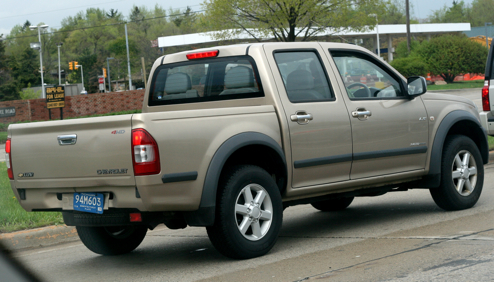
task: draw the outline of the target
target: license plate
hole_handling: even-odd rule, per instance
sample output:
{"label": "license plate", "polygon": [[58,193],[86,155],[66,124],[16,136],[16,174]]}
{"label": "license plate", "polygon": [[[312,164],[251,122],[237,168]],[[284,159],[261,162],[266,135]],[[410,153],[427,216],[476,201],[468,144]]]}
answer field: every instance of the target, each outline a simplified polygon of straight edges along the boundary
{"label": "license plate", "polygon": [[104,194],[100,193],[74,193],[73,202],[73,206],[74,210],[85,212],[101,214],[103,213],[104,201]]}

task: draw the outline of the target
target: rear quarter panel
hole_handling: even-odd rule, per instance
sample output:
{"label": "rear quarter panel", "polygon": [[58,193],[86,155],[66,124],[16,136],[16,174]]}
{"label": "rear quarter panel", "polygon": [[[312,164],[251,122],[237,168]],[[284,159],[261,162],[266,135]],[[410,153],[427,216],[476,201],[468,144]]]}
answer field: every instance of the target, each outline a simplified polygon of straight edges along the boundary
{"label": "rear quarter panel", "polygon": [[[281,145],[279,123],[273,106],[265,105],[249,106],[209,109],[200,109],[196,110],[138,114],[133,116],[132,128],[144,128],[154,137],[158,144],[161,164],[161,171],[160,175],[142,176],[136,177],[136,184],[147,211],[190,211],[195,210],[199,207],[206,174],[212,158],[220,146],[231,137],[244,132],[256,132],[264,134],[270,137]],[[198,172],[197,180],[169,183],[162,183],[162,175],[186,172]]]}

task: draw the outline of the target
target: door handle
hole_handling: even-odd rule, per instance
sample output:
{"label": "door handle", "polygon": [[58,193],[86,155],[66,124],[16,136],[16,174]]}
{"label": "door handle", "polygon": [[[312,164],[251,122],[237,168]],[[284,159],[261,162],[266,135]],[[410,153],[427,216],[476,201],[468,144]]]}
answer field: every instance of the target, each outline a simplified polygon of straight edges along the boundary
{"label": "door handle", "polygon": [[290,116],[291,121],[296,122],[299,124],[308,124],[309,122],[309,121],[313,120],[313,118],[312,114],[304,112],[305,111],[300,111],[295,114]]}
{"label": "door handle", "polygon": [[357,109],[351,113],[352,115],[352,117],[357,118],[360,120],[364,120],[368,118],[368,117],[372,115],[371,111],[367,110],[364,108],[359,108]]}
{"label": "door handle", "polygon": [[61,135],[57,137],[59,144],[60,145],[62,146],[67,145],[72,145],[76,144],[77,140],[77,135],[75,134],[72,134],[68,135]]}

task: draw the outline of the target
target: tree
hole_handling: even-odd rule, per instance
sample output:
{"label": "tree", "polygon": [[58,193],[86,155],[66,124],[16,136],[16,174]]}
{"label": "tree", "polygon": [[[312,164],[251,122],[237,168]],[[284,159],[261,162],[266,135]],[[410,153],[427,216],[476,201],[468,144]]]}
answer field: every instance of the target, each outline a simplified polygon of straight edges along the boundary
{"label": "tree", "polygon": [[476,16],[472,17],[471,16],[470,22],[473,27],[483,26],[487,22],[494,22],[494,0],[474,0],[471,5],[471,14]]}
{"label": "tree", "polygon": [[26,22],[23,24],[22,29],[24,30],[28,30],[31,25],[31,24],[27,19]]}
{"label": "tree", "polygon": [[106,14],[107,17],[110,18],[117,18],[119,16],[118,9],[109,9],[111,10],[107,13]]}
{"label": "tree", "polygon": [[417,56],[409,56],[409,57],[394,59],[391,63],[392,66],[405,77],[416,76],[425,76],[428,72],[428,67],[421,57]]}
{"label": "tree", "polygon": [[182,13],[179,12],[181,11],[174,11],[170,14],[174,15],[172,18],[172,22],[178,27],[185,33],[190,33],[193,31],[195,22],[196,23],[197,18],[195,13],[193,12],[189,6],[187,6],[186,10]]}
{"label": "tree", "polygon": [[453,82],[456,76],[463,73],[483,73],[488,52],[486,48],[480,44],[469,40],[466,36],[450,35],[444,35],[432,39],[429,41],[423,41],[417,53],[424,59],[427,64],[431,73],[439,75],[448,83]]}
{"label": "tree", "polygon": [[17,93],[14,80],[12,78],[9,67],[8,62],[9,58],[5,53],[5,46],[4,41],[0,41],[0,101],[12,100],[16,98]]}
{"label": "tree", "polygon": [[240,0],[206,0],[203,5],[205,11],[204,22],[213,30],[217,30],[212,34],[219,39],[231,39],[243,32],[247,32],[250,36],[259,41],[264,37],[273,37],[278,41],[305,41],[312,40],[319,34],[326,31],[328,27],[338,30],[363,30],[368,25],[374,25],[375,21],[367,15],[384,9],[383,1],[377,0],[257,0],[246,1]]}
{"label": "tree", "polygon": [[34,91],[31,87],[31,85],[30,82],[25,90],[21,90],[19,94],[21,99],[23,100],[36,99],[37,99],[42,96],[41,95],[42,90]]}
{"label": "tree", "polygon": [[472,18],[471,8],[462,1],[456,2],[458,1],[453,0],[451,8],[446,6],[446,5],[441,9],[434,11],[432,16],[429,20],[433,23],[454,23],[471,22]]}
{"label": "tree", "polygon": [[417,40],[412,40],[410,44],[410,52],[408,52],[407,42],[408,41],[404,40],[397,44],[395,55],[395,59],[401,58],[405,58],[411,56],[415,57],[418,56],[417,51],[420,47],[420,42]]}
{"label": "tree", "polygon": [[386,6],[384,13],[380,14],[379,17],[379,24],[406,24],[406,12],[405,1],[393,0],[387,3]]}

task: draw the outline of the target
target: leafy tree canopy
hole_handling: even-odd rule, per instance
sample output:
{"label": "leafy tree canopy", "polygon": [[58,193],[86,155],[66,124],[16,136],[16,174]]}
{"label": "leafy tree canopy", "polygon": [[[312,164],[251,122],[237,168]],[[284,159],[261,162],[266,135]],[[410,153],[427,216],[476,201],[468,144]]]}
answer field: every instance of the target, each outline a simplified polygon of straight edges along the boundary
{"label": "leafy tree canopy", "polygon": [[203,5],[205,12],[204,21],[211,30],[218,30],[213,35],[219,39],[231,39],[242,32],[246,32],[256,40],[260,40],[264,37],[273,37],[278,41],[304,41],[313,40],[315,36],[327,30],[328,27],[338,30],[363,30],[367,25],[375,25],[375,18],[370,18],[368,14],[384,10],[384,3],[378,0],[253,0],[249,1],[239,0],[206,0]]}
{"label": "leafy tree canopy", "polygon": [[442,8],[433,12],[433,15],[429,18],[430,22],[435,23],[453,23],[470,22],[471,16],[471,8],[462,1],[456,1],[454,0],[451,7],[447,7],[446,5]]}
{"label": "leafy tree canopy", "polygon": [[494,0],[474,0],[471,5],[471,11],[470,13],[471,17],[469,18],[471,25],[475,27],[479,26],[483,26],[487,22],[494,22]]}

